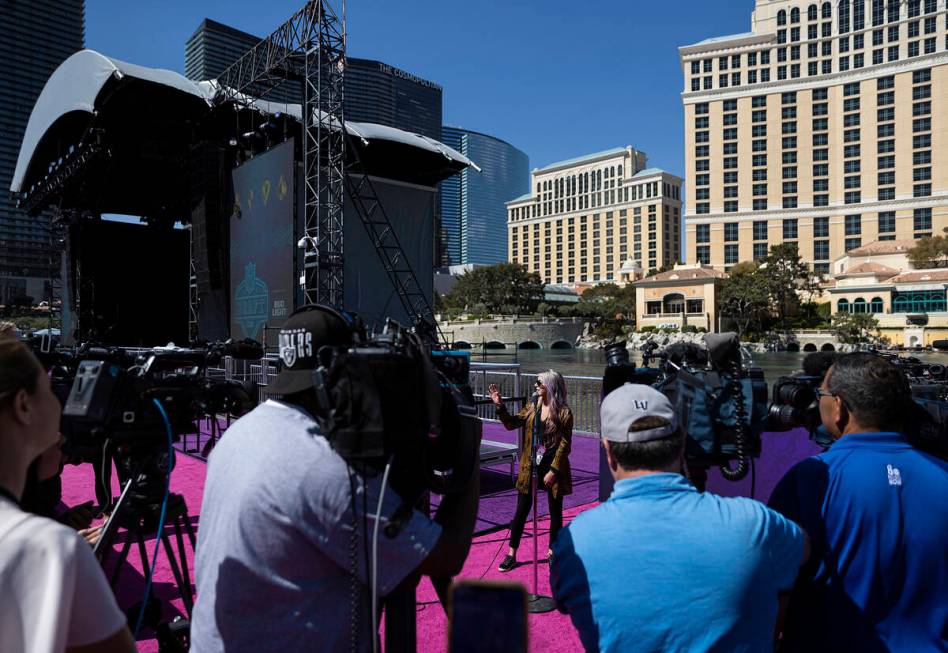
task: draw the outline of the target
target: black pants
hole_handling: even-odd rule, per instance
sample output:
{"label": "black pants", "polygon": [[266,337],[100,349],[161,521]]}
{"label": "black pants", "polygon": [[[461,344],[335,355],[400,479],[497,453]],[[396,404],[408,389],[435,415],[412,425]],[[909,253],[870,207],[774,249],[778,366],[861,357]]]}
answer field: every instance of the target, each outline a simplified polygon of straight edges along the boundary
{"label": "black pants", "polygon": [[[550,512],[550,531],[549,542],[551,548],[555,541],[559,531],[562,527],[562,496],[554,498],[551,489],[543,485],[543,478],[550,469],[550,465],[553,456],[548,456],[542,460],[537,467],[538,477],[538,486],[546,491]],[[527,493],[518,493],[518,499],[516,511],[511,525],[510,546],[516,550],[519,546],[528,514],[532,505],[532,491]]]}

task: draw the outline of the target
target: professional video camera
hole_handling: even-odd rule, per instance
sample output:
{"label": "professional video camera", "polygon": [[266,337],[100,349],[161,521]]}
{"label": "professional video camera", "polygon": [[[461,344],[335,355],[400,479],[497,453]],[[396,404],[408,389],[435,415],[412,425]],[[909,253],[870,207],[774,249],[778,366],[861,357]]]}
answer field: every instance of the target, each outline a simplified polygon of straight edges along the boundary
{"label": "professional video camera", "polygon": [[[903,357],[893,354],[873,352],[894,364],[904,373],[909,383],[914,401],[907,409],[904,429],[907,439],[917,448],[948,459],[948,371],[944,365],[937,363],[926,363],[915,357]],[[820,415],[818,390],[838,354],[825,352],[809,354],[803,361],[803,374],[779,377],[774,385],[771,402],[768,412],[770,430],[780,431],[803,427],[808,431],[812,440],[820,446],[829,447],[833,442],[832,436],[823,428]]]}
{"label": "professional video camera", "polygon": [[[735,333],[705,334],[705,349],[693,344],[674,344],[662,350],[651,340],[643,347],[643,368],[630,363],[625,341],[604,347],[607,364],[603,377],[603,396],[627,382],[651,385],[665,394],[675,404],[680,424],[687,434],[685,456],[690,468],[696,471],[718,465],[724,478],[738,481],[748,473],[750,456],[760,455],[760,438],[767,412],[767,388],[762,371],[758,368],[745,368],[739,341]],[[657,367],[649,367],[653,360],[659,361]]]}
{"label": "professional video camera", "polygon": [[[336,451],[349,462],[379,470],[391,459],[390,483],[406,503],[413,504],[427,489],[443,495],[462,487],[475,469],[481,425],[469,381],[470,353],[433,348],[415,333],[388,318],[381,334],[373,338],[367,337],[360,321],[349,316],[345,320],[352,330],[353,344],[345,346],[323,346],[317,352],[319,366],[313,374],[321,431]],[[334,312],[325,306],[313,308]]]}
{"label": "professional video camera", "polygon": [[[87,343],[75,348],[36,348],[35,353],[51,373],[53,388],[64,405],[61,430],[65,437],[64,451],[71,458],[95,463],[97,471],[104,458],[114,457],[123,481],[135,472],[142,477],[135,495],[157,500],[163,491],[169,461],[166,447],[169,427],[174,440],[183,434],[195,432],[197,418],[226,412],[238,416],[253,406],[256,390],[248,384],[206,377],[206,368],[218,365],[224,356],[250,360],[260,359],[264,348],[253,340],[230,341],[199,344],[192,348],[162,347],[150,349],[102,347]],[[164,417],[154,400],[158,400],[165,413]]]}

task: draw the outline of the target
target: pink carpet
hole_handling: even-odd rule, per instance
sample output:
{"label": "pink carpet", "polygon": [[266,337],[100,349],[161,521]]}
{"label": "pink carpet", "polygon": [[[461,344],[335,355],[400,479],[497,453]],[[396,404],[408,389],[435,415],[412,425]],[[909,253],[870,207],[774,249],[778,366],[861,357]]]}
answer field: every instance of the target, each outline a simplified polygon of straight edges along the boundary
{"label": "pink carpet", "polygon": [[[496,570],[506,551],[508,530],[501,530],[475,539],[468,559],[461,576],[467,578],[500,579],[519,582],[532,592],[532,566],[524,563],[504,575]],[[550,652],[582,650],[581,645],[568,617],[557,612],[529,616],[529,650]],[[446,617],[429,582],[425,579],[418,588],[417,650],[423,652],[438,652],[446,650],[447,634]],[[206,469],[204,463],[191,457],[179,454],[171,483],[171,491],[181,494],[186,501],[193,526],[197,528]],[[185,613],[164,550],[161,550],[155,572],[152,593],[165,602],[164,620]],[[88,465],[67,466],[63,473],[63,502],[69,507],[94,498],[92,468]],[[122,574],[117,591],[119,605],[123,610],[140,600],[144,591],[144,574],[137,549],[134,545],[129,552],[128,563]],[[538,522],[538,546],[542,562],[539,568],[539,593],[549,595],[549,577],[545,556],[548,540],[548,519],[544,518]],[[150,653],[157,651],[157,643],[151,630],[143,628],[138,640],[138,651]],[[520,549],[520,561],[532,560],[533,545],[531,524],[529,520]],[[594,504],[565,509],[563,523],[568,523],[575,515]],[[188,544],[187,551],[192,583],[193,579],[193,552]],[[148,556],[153,555],[154,538],[146,541]],[[117,541],[115,554],[111,558],[110,570],[122,545]],[[118,496],[118,483],[114,479],[113,486]]]}

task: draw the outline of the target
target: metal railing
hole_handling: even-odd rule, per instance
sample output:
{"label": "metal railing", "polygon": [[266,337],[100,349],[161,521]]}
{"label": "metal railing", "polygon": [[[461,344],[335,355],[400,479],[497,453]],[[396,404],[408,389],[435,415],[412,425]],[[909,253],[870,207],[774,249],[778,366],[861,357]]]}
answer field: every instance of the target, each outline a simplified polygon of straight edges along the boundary
{"label": "metal railing", "polygon": [[[469,380],[473,393],[478,402],[478,416],[485,420],[499,421],[495,408],[489,400],[488,387],[492,383],[497,385],[511,412],[518,412],[522,407],[522,402],[529,399],[534,390],[534,375],[523,375],[520,363],[492,363],[472,362]],[[563,376],[567,386],[568,403],[573,413],[574,431],[595,434],[599,431],[599,408],[601,389],[601,378],[584,376]],[[257,382],[259,390],[259,401],[264,401],[268,397],[267,387],[277,375],[276,356],[269,355],[259,361],[236,360],[229,357],[225,359],[223,368],[208,368],[208,375],[214,378]]]}

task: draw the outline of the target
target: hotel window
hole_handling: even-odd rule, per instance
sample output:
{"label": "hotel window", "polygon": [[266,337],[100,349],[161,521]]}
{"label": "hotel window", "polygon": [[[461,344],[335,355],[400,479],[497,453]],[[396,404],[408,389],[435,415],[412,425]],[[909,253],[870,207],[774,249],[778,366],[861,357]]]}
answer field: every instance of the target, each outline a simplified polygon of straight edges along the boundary
{"label": "hotel window", "polygon": [[747,54],[748,60],[748,66],[756,66],[757,64],[757,54],[756,52],[752,52]]}
{"label": "hotel window", "polygon": [[724,242],[734,242],[738,241],[738,223],[724,223]]}
{"label": "hotel window", "polygon": [[713,63],[711,59],[707,59],[703,60],[703,72],[705,73],[709,73],[713,71]]}
{"label": "hotel window", "polygon": [[821,8],[821,14],[822,18],[826,19],[831,17],[831,3],[827,1],[822,3]]}
{"label": "hotel window", "polygon": [[710,246],[705,245],[696,247],[696,256],[697,262],[705,264],[710,264]]}
{"label": "hotel window", "polygon": [[814,250],[813,258],[817,261],[824,261],[829,259],[829,240],[815,240],[813,244]]}
{"label": "hotel window", "polygon": [[753,221],[753,240],[758,241],[767,241],[767,234],[768,230],[766,221]]}
{"label": "hotel window", "polygon": [[880,212],[878,216],[878,233],[895,233],[895,211],[889,211],[887,212]]}
{"label": "hotel window", "polygon": [[890,62],[899,60],[899,50],[898,46],[892,46],[888,48],[888,52],[887,59]]}
{"label": "hotel window", "polygon": [[783,219],[782,224],[782,232],[784,240],[790,240],[797,239],[798,235],[798,219]]}
{"label": "hotel window", "polygon": [[725,264],[727,265],[736,264],[739,259],[739,246],[736,244],[729,244],[724,246]]}
{"label": "hotel window", "polygon": [[849,191],[844,194],[844,204],[857,204],[861,202],[861,191]]}
{"label": "hotel window", "polygon": [[696,243],[710,243],[710,225],[703,224],[705,225],[696,225]]}
{"label": "hotel window", "polygon": [[724,201],[724,212],[727,213],[738,212],[738,201]]}
{"label": "hotel window", "polygon": [[881,48],[876,50],[873,50],[872,55],[872,64],[877,65],[883,63],[884,59],[884,52]]}
{"label": "hotel window", "polygon": [[892,171],[885,172],[879,172],[877,176],[878,176],[878,186],[884,186],[891,185],[895,184],[895,173]]}
{"label": "hotel window", "polygon": [[844,248],[846,252],[848,252],[861,246],[861,238],[846,238],[844,242]]}
{"label": "hotel window", "polygon": [[913,213],[913,229],[916,231],[930,231],[932,228],[932,212],[931,208],[924,208],[922,209],[915,209]]}
{"label": "hotel window", "polygon": [[814,237],[829,237],[829,217],[815,217],[813,223]]}
{"label": "hotel window", "polygon": [[753,243],[752,248],[753,260],[758,261],[766,257],[767,256],[768,248],[767,243]]}
{"label": "hotel window", "polygon": [[885,124],[878,125],[877,130],[877,138],[889,138],[894,137],[895,133],[895,127],[894,123],[887,123]]}
{"label": "hotel window", "polygon": [[814,164],[813,169],[813,176],[821,177],[828,176],[828,164],[822,163],[820,164]]}
{"label": "hotel window", "polygon": [[832,60],[824,60],[821,64],[821,69],[823,74],[830,74],[832,71]]}
{"label": "hotel window", "polygon": [[887,42],[893,42],[898,41],[899,37],[899,26],[895,25],[897,26],[892,26],[888,28],[887,37]]}
{"label": "hotel window", "polygon": [[844,219],[845,234],[846,236],[861,235],[861,215],[847,215]]}

